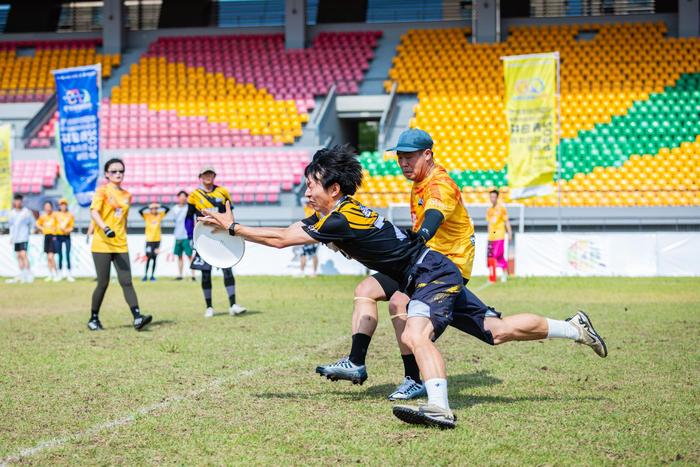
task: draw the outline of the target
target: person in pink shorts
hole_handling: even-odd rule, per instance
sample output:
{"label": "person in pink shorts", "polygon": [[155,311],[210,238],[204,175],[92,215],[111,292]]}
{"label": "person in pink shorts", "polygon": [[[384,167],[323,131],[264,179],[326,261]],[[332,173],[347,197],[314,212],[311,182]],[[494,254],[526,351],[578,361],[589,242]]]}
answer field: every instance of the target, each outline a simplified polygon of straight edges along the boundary
{"label": "person in pink shorts", "polygon": [[508,263],[504,256],[505,252],[505,243],[506,237],[509,241],[512,236],[512,231],[507,211],[504,205],[498,203],[499,191],[495,189],[489,192],[490,198],[491,206],[487,211],[486,218],[488,225],[488,239],[487,260],[494,260],[496,267],[502,270],[501,281],[506,282],[508,273]]}

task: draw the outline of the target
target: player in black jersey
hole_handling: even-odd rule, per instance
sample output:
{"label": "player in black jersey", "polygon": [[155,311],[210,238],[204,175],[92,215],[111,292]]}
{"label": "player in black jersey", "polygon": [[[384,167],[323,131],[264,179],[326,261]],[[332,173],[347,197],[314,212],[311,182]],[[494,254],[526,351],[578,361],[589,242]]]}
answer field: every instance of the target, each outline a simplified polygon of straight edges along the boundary
{"label": "player in black jersey", "polygon": [[[284,228],[250,227],[236,223],[227,201],[225,214],[211,211],[202,220],[253,242],[278,248],[321,242],[368,267],[394,279],[411,299],[408,306],[408,320],[402,339],[415,355],[428,392],[428,403],[417,407],[397,405],[392,411],[398,418],[409,423],[454,428],[456,420],[447,402],[446,372],[444,360],[433,342],[451,325],[490,344],[494,344],[494,334],[484,326],[484,319],[500,318],[500,313],[487,306],[463,286],[461,271],[448,258],[426,247],[424,237],[400,230],[377,213],[352,198],[362,181],[362,169],[354,153],[345,145],[317,151],[305,172],[309,204],[317,214]],[[600,339],[588,322],[586,326],[591,334]]]}

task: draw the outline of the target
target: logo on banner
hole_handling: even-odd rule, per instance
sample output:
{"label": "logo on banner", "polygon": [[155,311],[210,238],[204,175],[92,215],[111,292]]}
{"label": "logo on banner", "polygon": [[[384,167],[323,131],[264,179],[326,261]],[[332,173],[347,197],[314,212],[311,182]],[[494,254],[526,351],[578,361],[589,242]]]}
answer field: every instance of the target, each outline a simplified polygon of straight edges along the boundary
{"label": "logo on banner", "polygon": [[577,240],[568,247],[567,252],[567,259],[570,266],[577,271],[584,273],[588,273],[607,269],[607,265],[603,253],[602,248],[593,241],[589,240]]}
{"label": "logo on banner", "polygon": [[90,109],[92,107],[92,103],[89,91],[86,89],[75,89],[67,89],[62,98],[65,104],[64,109],[69,112],[79,112]]}
{"label": "logo on banner", "polygon": [[522,100],[523,99],[532,99],[537,97],[545,91],[545,81],[538,77],[533,77],[533,78],[517,80],[514,86],[514,99]]}

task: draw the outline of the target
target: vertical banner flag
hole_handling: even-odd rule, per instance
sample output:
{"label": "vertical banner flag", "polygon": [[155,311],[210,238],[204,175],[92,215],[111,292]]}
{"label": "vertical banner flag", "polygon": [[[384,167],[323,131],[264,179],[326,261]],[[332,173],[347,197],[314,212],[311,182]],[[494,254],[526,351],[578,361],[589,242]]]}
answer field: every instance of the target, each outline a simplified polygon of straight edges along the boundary
{"label": "vertical banner flag", "polygon": [[95,191],[99,172],[99,113],[101,82],[101,65],[88,66],[56,70],[52,70],[56,83],[56,93],[59,115],[58,134],[65,175],[80,206],[84,207],[89,206]]}
{"label": "vertical banner flag", "polygon": [[11,207],[12,190],[11,173],[11,154],[10,150],[11,138],[11,125],[7,124],[3,125],[0,125],[0,212],[5,211],[9,211]]}
{"label": "vertical banner flag", "polygon": [[508,172],[508,181],[513,199],[544,195],[552,193],[552,184],[557,166],[557,151],[559,131],[557,106],[558,102],[558,76],[559,54],[555,53],[512,56],[503,57],[505,77],[505,107],[509,133]]}

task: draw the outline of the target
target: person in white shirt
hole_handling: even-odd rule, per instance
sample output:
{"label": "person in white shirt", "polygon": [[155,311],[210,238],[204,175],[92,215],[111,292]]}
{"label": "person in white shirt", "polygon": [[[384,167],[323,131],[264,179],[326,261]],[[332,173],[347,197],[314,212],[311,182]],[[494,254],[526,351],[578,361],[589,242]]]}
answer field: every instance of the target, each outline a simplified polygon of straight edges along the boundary
{"label": "person in white shirt", "polygon": [[34,217],[31,211],[23,206],[23,196],[19,194],[15,194],[13,198],[12,207],[8,217],[10,233],[10,243],[13,244],[17,258],[19,267],[19,274],[16,278],[7,280],[8,283],[16,283],[20,282],[29,283],[33,281],[33,277],[30,269],[30,265],[27,254],[29,238],[34,222]]}
{"label": "person in white shirt", "polygon": [[[188,194],[186,191],[180,191],[177,195],[177,203],[172,209],[175,219],[174,235],[175,243],[173,254],[178,258],[178,266],[179,274],[176,280],[183,280],[184,255],[191,262],[193,254],[192,248],[185,224],[187,218],[188,208],[187,202]],[[191,268],[192,281],[196,281],[195,274],[195,270]]]}

